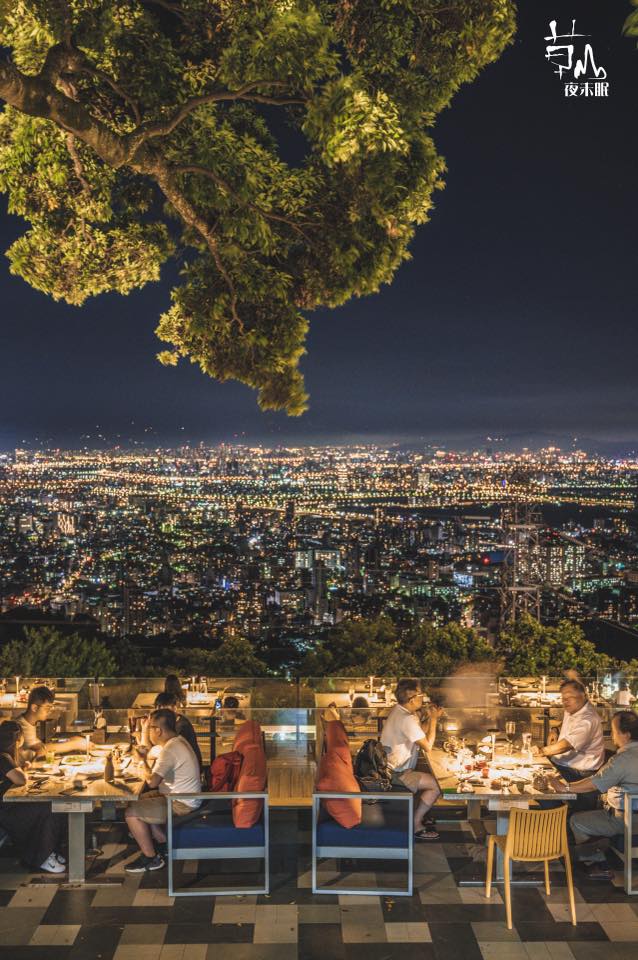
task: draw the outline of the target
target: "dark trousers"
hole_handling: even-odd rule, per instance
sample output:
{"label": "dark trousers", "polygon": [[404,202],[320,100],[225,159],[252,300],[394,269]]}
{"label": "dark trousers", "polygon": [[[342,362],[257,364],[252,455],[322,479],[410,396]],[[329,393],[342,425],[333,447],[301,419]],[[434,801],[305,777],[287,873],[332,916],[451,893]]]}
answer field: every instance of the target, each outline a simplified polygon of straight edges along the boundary
{"label": "dark trousers", "polygon": [[19,856],[27,866],[37,870],[47,859],[51,853],[60,851],[65,823],[65,815],[52,813],[50,804],[43,802],[18,802],[14,803],[0,803],[0,825],[6,830],[19,852]]}
{"label": "dark trousers", "polygon": [[[557,807],[566,802],[569,807],[571,812],[594,810],[599,806],[600,795],[599,791],[590,791],[590,792],[578,794],[575,800],[561,801],[545,800],[539,801],[539,806],[544,809],[549,809]],[[567,783],[574,782],[594,776],[598,770],[582,771],[576,770],[575,768],[557,763],[550,756],[549,760]]]}

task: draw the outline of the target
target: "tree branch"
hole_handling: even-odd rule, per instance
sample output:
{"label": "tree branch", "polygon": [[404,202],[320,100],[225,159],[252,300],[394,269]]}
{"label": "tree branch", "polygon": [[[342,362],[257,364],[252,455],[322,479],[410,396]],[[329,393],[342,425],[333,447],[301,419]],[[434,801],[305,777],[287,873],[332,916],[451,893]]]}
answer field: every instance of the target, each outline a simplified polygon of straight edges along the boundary
{"label": "tree branch", "polygon": [[[105,163],[116,170],[127,164],[135,171],[153,178],[185,223],[199,233],[205,241],[218,270],[229,290],[231,315],[240,330],[245,329],[237,311],[237,294],[233,279],[224,264],[219,251],[219,244],[213,228],[197,211],[183,194],[168,162],[148,145],[131,145],[129,137],[119,136],[95,118],[79,103],[65,96],[53,86],[45,74],[33,77],[22,74],[12,63],[0,63],[0,97],[19,111],[28,115],[50,120],[68,133],[90,146]],[[75,150],[74,141],[70,149]]]}
{"label": "tree branch", "polygon": [[[153,173],[155,179],[164,194],[180,215],[185,224],[196,230],[206,242],[217,268],[225,282],[230,294],[230,304],[232,318],[243,333],[244,327],[243,322],[237,312],[237,295],[234,282],[224,264],[219,251],[219,243],[210,224],[195,209],[184,195],[180,188],[170,167],[165,162],[160,161]],[[152,172],[141,167],[140,172]]]}
{"label": "tree branch", "polygon": [[93,67],[87,62],[81,71],[86,73],[108,84],[117,95],[129,105],[134,116],[136,124],[140,125],[142,121],[138,105],[123,88],[106,73]]}
{"label": "tree branch", "polygon": [[78,152],[74,135],[71,133],[67,133],[66,138],[66,142],[67,150],[72,160],[76,176],[82,187],[83,191],[87,194],[92,194],[92,189],[90,184],[84,175],[84,169]]}
{"label": "tree branch", "polygon": [[[172,166],[174,172],[180,174],[192,173],[204,176],[212,181],[222,190],[237,200],[238,204],[252,210],[266,219],[272,220],[286,224],[299,233],[309,242],[310,239],[301,228],[299,223],[286,216],[267,210],[260,205],[240,197],[223,178],[210,169],[200,165],[192,164]],[[310,227],[310,224],[303,224]]]}
{"label": "tree branch", "polygon": [[104,162],[116,169],[126,164],[131,158],[127,142],[103,123],[93,117],[83,105],[67,96],[56,88],[44,73],[34,77],[23,74],[10,62],[0,63],[0,98],[24,114],[50,120],[67,132],[71,133],[91,147]]}
{"label": "tree branch", "polygon": [[167,136],[194,111],[201,106],[215,102],[245,100],[274,105],[302,104],[308,102],[304,99],[296,98],[279,98],[251,93],[254,89],[261,86],[282,87],[288,86],[284,81],[254,81],[245,85],[237,91],[221,91],[197,96],[190,98],[183,103],[169,119],[160,121],[152,121],[142,124],[128,135],[131,143],[135,149],[150,138]]}

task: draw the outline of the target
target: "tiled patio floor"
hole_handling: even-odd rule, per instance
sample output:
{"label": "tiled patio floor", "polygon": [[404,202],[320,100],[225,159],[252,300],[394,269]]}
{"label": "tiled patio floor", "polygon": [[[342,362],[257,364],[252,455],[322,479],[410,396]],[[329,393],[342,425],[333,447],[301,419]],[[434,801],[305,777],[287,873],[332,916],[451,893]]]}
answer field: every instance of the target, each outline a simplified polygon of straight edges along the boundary
{"label": "tiled patio floor", "polygon": [[[619,873],[614,884],[589,880],[576,868],[578,925],[574,928],[567,917],[566,892],[558,872],[550,898],[535,887],[518,888],[514,895],[514,930],[506,929],[504,906],[497,887],[488,903],[480,888],[460,888],[455,880],[460,871],[483,856],[484,844],[467,823],[441,824],[442,842],[417,846],[415,854],[415,892],[412,898],[326,895],[314,896],[310,893],[309,814],[277,811],[272,816],[271,859],[271,892],[269,896],[167,898],[165,870],[143,878],[127,877],[122,884],[71,890],[55,882],[29,883],[30,878],[5,847],[0,864],[0,956],[17,960],[244,960],[578,960],[638,960],[638,901],[624,894]],[[104,825],[102,852],[97,864],[112,878],[122,874],[122,863],[135,853],[122,844],[122,827]]]}

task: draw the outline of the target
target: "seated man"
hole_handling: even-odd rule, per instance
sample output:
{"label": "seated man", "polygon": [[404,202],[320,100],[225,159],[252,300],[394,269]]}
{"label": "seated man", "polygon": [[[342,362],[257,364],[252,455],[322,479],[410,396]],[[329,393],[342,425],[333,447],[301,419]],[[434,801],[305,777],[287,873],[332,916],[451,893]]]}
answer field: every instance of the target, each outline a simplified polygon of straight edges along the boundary
{"label": "seated man", "polygon": [[[565,711],[559,733],[554,730],[550,733],[547,745],[538,751],[549,759],[564,779],[569,782],[582,780],[595,774],[603,764],[605,759],[604,738],[601,720],[595,708],[589,700],[584,685],[577,680],[565,680],[560,684],[561,699]],[[575,809],[591,809],[597,805],[598,795],[595,791],[584,795],[575,802]],[[554,805],[552,800],[540,804],[544,806]]]}
{"label": "seated man", "polygon": [[[145,765],[144,778],[149,789],[139,800],[128,805],[125,816],[130,831],[140,847],[141,855],[124,869],[130,873],[142,873],[162,869],[165,864],[166,843],[167,795],[186,793],[197,794],[201,792],[201,775],[200,766],[193,751],[185,739],[178,735],[176,728],[176,715],[172,710],[165,708],[154,711],[145,722],[150,743],[160,748],[157,757],[151,764],[147,755],[149,750],[144,746],[136,748]],[[191,799],[173,801],[173,811],[176,816],[184,815],[199,807],[202,801],[195,797]]]}
{"label": "seated man", "polygon": [[[613,717],[611,727],[613,741],[618,750],[596,775],[567,784],[559,780],[553,784],[559,792],[568,790],[579,794],[595,791],[606,794],[606,809],[575,812],[570,819],[570,824],[576,844],[575,853],[579,854],[579,845],[586,845],[590,851],[592,839],[610,838],[624,834],[624,797],[621,788],[628,788],[638,792],[638,716],[631,711],[620,711]],[[588,870],[589,876],[611,879],[613,875],[605,861],[604,854],[599,853],[598,858],[604,862],[594,862]]]}
{"label": "seated man", "polygon": [[[176,715],[176,730],[178,735],[182,737],[188,742],[196,756],[199,764],[202,765],[202,759],[201,752],[195,730],[189,718],[179,712],[179,705],[177,697],[175,694],[163,692],[157,695],[155,699],[155,709],[167,708],[173,711]],[[150,743],[145,743],[144,746],[150,746]]]}
{"label": "seated man", "polygon": [[406,788],[417,796],[414,813],[414,840],[427,841],[439,839],[439,834],[433,827],[433,821],[424,822],[426,816],[440,795],[438,784],[430,773],[416,770],[420,747],[427,753],[432,749],[436,733],[436,724],[444,709],[431,704],[427,721],[421,722],[420,714],[423,704],[423,696],[414,680],[399,680],[395,692],[397,703],[390,711],[385,721],[380,739],[388,755],[388,765],[391,771],[393,784]]}
{"label": "seated man", "polygon": [[54,706],[55,694],[47,686],[36,686],[31,689],[28,697],[27,708],[25,712],[16,718],[20,726],[24,740],[21,750],[22,755],[28,759],[33,758],[40,759],[48,752],[59,754],[85,750],[86,745],[85,737],[75,736],[61,742],[42,742],[39,737],[36,724],[49,718]]}

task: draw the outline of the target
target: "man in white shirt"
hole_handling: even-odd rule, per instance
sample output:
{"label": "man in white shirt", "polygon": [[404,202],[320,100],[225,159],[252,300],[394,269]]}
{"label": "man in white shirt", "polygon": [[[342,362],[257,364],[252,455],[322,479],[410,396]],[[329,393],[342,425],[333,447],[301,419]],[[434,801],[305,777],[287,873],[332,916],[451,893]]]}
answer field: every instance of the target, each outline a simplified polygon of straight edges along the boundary
{"label": "man in white shirt", "polygon": [[420,747],[427,752],[432,749],[436,733],[436,722],[443,712],[442,708],[431,705],[427,721],[422,722],[419,717],[423,704],[423,695],[414,680],[400,680],[395,691],[397,703],[390,711],[385,721],[380,740],[386,751],[393,784],[408,789],[417,796],[414,812],[414,839],[421,841],[437,840],[439,836],[431,821],[425,822],[426,816],[440,795],[438,784],[432,774],[416,770]]}
{"label": "man in white shirt", "polygon": [[[140,800],[132,803],[126,809],[126,820],[130,831],[140,847],[141,855],[124,869],[131,873],[142,873],[162,869],[165,864],[166,843],[167,799],[171,794],[201,794],[201,775],[200,766],[192,749],[186,740],[176,733],[176,714],[168,708],[155,710],[146,721],[148,738],[153,746],[161,747],[157,756],[151,763],[146,746],[137,748],[138,754],[145,763],[145,781],[150,789]],[[201,800],[195,797],[185,800],[172,800],[173,813],[178,816],[190,813],[201,805]]]}
{"label": "man in white shirt", "polygon": [[[567,782],[579,781],[591,777],[603,766],[605,759],[604,737],[601,720],[595,708],[588,699],[584,685],[579,680],[564,680],[560,687],[561,699],[565,711],[559,733],[551,730],[546,747],[541,748],[540,753],[548,758]],[[575,804],[576,809],[590,809],[596,806],[598,795],[596,791],[581,794]],[[552,801],[545,801],[542,806],[554,805]]]}

